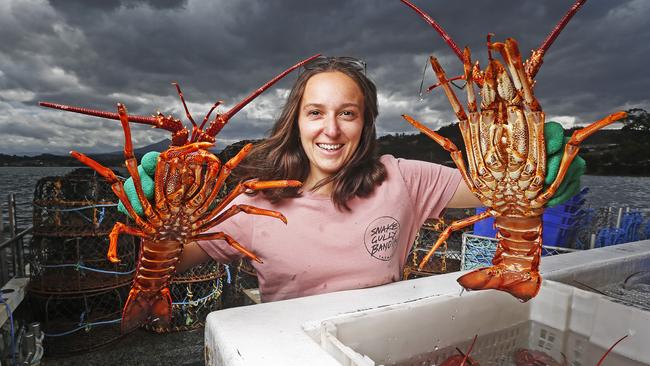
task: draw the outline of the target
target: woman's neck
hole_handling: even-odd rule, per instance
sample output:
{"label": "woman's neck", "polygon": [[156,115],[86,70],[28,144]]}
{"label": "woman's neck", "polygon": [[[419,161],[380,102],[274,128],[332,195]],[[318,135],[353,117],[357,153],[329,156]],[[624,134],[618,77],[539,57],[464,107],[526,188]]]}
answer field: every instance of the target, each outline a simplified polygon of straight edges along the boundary
{"label": "woman's neck", "polygon": [[320,181],[327,177],[315,177],[310,174],[303,183],[302,187],[304,192],[308,192],[310,191],[314,194],[320,195],[327,196],[331,195],[333,188],[333,183],[331,182],[325,185],[320,187],[314,191],[312,191],[313,187]]}

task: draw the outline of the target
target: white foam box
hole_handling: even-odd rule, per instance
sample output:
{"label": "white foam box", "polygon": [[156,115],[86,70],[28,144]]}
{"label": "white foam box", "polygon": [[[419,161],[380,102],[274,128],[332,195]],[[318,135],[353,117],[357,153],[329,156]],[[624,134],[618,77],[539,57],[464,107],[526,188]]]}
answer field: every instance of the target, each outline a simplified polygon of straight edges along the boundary
{"label": "white foam box", "polygon": [[[515,349],[520,347],[542,351],[559,361],[566,357],[572,365],[595,366],[599,359],[612,344],[624,335],[630,335],[616,347],[603,364],[629,366],[650,365],[650,312],[611,302],[606,297],[552,281],[545,280],[539,294],[529,302],[522,303],[508,294],[498,291],[483,291],[426,298],[410,302],[342,315],[324,320],[320,323],[320,345],[343,365],[368,366],[402,364],[438,364],[457,352],[455,346],[466,351],[475,334],[478,338],[470,355],[479,361],[499,357],[506,363]],[[529,320],[535,321],[532,326],[522,327]],[[444,351],[432,356],[434,350]]]}

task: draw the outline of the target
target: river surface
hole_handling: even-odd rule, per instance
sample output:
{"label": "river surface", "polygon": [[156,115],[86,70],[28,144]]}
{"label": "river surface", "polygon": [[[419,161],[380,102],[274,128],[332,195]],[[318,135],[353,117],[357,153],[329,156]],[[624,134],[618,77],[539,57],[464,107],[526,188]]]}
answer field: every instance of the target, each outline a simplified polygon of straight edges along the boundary
{"label": "river surface", "polygon": [[[633,210],[642,211],[646,217],[650,217],[650,177],[599,176],[583,176],[582,181],[582,187],[589,187],[590,191],[587,197],[586,205],[593,207],[612,207],[616,209],[620,207],[628,207]],[[7,221],[7,196],[10,192],[16,195],[18,221],[21,228],[31,224],[32,209],[31,204],[33,197],[35,185],[41,177],[63,175],[77,168],[74,167],[0,167],[0,204],[2,208],[4,221]]]}

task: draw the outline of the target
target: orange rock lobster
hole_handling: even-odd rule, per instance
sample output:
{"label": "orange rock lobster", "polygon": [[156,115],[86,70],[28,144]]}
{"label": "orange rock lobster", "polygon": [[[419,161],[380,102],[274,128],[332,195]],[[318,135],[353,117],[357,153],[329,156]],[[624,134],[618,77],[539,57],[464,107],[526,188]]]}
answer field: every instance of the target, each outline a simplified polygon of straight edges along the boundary
{"label": "orange rock lobster", "polygon": [[[542,281],[538,271],[542,246],[542,214],[546,203],[558,189],[583,140],[598,130],[626,116],[625,112],[618,112],[575,132],[566,145],[557,176],[552,184],[545,189],[546,157],[544,134],[545,115],[533,92],[534,78],[541,65],[543,54],[576,11],[587,0],[578,0],[538,50],[534,51],[530,59],[523,64],[517,42],[510,38],[503,42],[491,42],[491,33],[487,39],[489,65],[483,72],[476,63],[473,67],[469,48],[458,54],[463,63],[466,86],[468,115],[462,107],[437,59],[431,56],[430,61],[440,83],[435,85],[443,88],[457,117],[466,150],[467,168],[461,151],[450,141],[405,114],[405,119],[448,151],[470,189],[487,208],[485,212],[454,222],[443,232],[419,265],[421,270],[436,249],[455,231],[491,216],[495,217],[498,243],[491,267],[482,268],[461,276],[457,281],[467,290],[496,289],[507,292],[524,302],[537,295]],[[448,35],[426,14],[406,0],[402,0],[438,30],[453,49],[458,49]],[[503,57],[506,66],[492,57],[492,51],[497,51]],[[477,105],[474,83],[480,88],[480,109]]]}
{"label": "orange rock lobster", "polygon": [[[122,202],[138,227],[130,227],[120,222],[116,223],[109,235],[108,259],[113,262],[119,262],[117,255],[118,236],[122,234],[134,235],[143,239],[133,284],[122,313],[122,333],[129,332],[145,322],[156,322],[154,326],[166,327],[170,324],[172,299],[168,287],[184,245],[192,241],[221,239],[251,259],[261,262],[259,258],[224,232],[202,233],[240,212],[273,217],[286,222],[286,218],[280,212],[243,205],[236,205],[224,210],[235,197],[247,191],[301,186],[300,182],[292,180],[266,181],[248,180],[237,185],[226,197],[213,207],[213,203],[230,173],[251,150],[252,145],[248,144],[235,156],[223,165],[216,156],[206,149],[215,144],[215,137],[233,115],[260,94],[286,75],[319,55],[315,55],[293,66],[269,81],[227,112],[217,115],[204,130],[206,124],[212,112],[221,102],[215,103],[198,127],[190,114],[179,86],[175,84],[187,116],[193,127],[191,135],[179,120],[159,113],[152,117],[128,115],[125,106],[118,104],[118,113],[113,113],[42,102],[42,106],[100,117],[120,120],[124,131],[126,166],[134,181],[136,192],[144,210],[144,218],[140,217],[134,210],[125,193],[122,181],[109,169],[81,153],[72,151],[71,155],[103,176],[111,185],[113,191]],[[148,124],[172,132],[172,142],[170,148],[160,154],[155,173],[155,206],[149,203],[143,191],[131,140],[129,122]]]}

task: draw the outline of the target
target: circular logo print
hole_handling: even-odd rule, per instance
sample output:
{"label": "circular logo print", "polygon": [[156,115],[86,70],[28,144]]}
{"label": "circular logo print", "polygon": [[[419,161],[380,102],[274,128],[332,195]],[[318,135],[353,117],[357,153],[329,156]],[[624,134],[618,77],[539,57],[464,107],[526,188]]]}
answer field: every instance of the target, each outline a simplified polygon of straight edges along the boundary
{"label": "circular logo print", "polygon": [[399,223],[395,218],[384,216],[376,219],[370,223],[365,232],[364,238],[364,242],[367,250],[372,257],[380,260],[387,261],[391,259],[398,245],[399,235]]}

